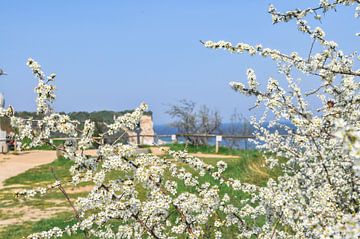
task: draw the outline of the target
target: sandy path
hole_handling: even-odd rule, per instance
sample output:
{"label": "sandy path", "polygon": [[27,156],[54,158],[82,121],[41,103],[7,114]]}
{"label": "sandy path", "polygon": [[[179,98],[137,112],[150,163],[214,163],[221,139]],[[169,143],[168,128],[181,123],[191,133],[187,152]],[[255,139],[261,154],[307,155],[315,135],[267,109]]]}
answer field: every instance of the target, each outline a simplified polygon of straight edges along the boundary
{"label": "sandy path", "polygon": [[240,158],[240,156],[230,155],[213,154],[201,153],[192,153],[190,154],[196,157],[203,158],[210,158],[227,159],[231,159]]}
{"label": "sandy path", "polygon": [[15,209],[13,208],[6,208],[0,209],[0,213],[2,213],[5,215],[9,216],[9,218],[0,220],[0,229],[9,225],[21,224],[22,223],[32,221],[37,221],[42,219],[46,219],[56,215],[58,213],[71,211],[71,208],[62,206],[60,207],[54,207],[43,209],[34,208],[34,207],[23,206]]}
{"label": "sandy path", "polygon": [[35,151],[30,151],[22,152],[17,155],[9,153],[10,154],[0,154],[0,189],[4,187],[3,183],[6,179],[17,175],[37,166],[50,163],[56,159],[56,151],[39,151],[33,150]]}
{"label": "sandy path", "polygon": [[[190,154],[196,157],[207,158],[211,158],[226,159],[239,158],[239,156],[231,155],[212,154],[203,153],[192,153]],[[161,156],[165,154],[163,151],[161,151],[159,147],[150,147],[151,152],[155,155]],[[167,150],[170,147],[161,147]]]}

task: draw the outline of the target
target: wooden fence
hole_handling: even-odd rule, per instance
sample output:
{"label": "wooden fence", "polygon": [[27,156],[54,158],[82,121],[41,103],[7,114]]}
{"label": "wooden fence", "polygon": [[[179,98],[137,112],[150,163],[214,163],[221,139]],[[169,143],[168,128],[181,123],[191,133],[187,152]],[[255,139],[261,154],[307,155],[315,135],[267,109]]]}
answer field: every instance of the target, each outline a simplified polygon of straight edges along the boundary
{"label": "wooden fence", "polygon": [[[128,137],[137,137],[138,139],[137,141],[139,145],[141,141],[139,139],[143,137],[152,137],[154,138],[154,142],[159,142],[157,143],[158,145],[160,140],[166,138],[170,139],[172,140],[165,142],[168,143],[174,143],[178,142],[181,138],[185,139],[188,137],[194,137],[212,139],[210,138],[215,138],[215,148],[216,154],[219,150],[219,148],[224,138],[224,140],[228,139],[239,140],[239,141],[243,140],[244,142],[244,148],[248,150],[248,140],[253,138],[254,140],[255,136],[249,135],[235,135],[213,134],[161,134],[149,135],[145,135],[139,134],[141,135],[137,135],[127,136]],[[52,140],[66,140],[70,138],[68,138],[52,138]],[[94,137],[94,139],[98,140],[102,138],[98,137]],[[80,139],[78,138],[71,138],[74,139]],[[111,140],[111,137],[107,137],[108,139],[110,138]]]}

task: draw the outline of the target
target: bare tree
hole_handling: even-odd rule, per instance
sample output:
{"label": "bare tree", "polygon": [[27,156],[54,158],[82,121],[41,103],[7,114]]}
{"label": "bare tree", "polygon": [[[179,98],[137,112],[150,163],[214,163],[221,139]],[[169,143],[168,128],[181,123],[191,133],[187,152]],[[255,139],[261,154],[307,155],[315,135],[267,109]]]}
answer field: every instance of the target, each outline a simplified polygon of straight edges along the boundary
{"label": "bare tree", "polygon": [[[253,128],[248,120],[240,113],[239,113],[237,109],[234,109],[234,111],[230,118],[230,123],[226,129],[224,129],[225,133],[230,135],[247,136],[251,135],[253,131]],[[239,148],[240,146],[240,139],[230,138],[226,141],[228,141],[228,146],[232,148]]]}
{"label": "bare tree", "polygon": [[[197,109],[196,105],[194,102],[186,100],[181,100],[178,104],[174,105],[170,105],[170,109],[165,113],[168,113],[171,117],[177,120],[171,124],[173,127],[177,128],[179,133],[184,134],[209,134],[216,133],[219,131],[221,124],[221,118],[220,113],[216,110],[210,110],[207,106],[203,105]],[[188,142],[195,145],[205,145],[208,143],[208,139],[205,137],[199,137],[188,135],[184,136]]]}

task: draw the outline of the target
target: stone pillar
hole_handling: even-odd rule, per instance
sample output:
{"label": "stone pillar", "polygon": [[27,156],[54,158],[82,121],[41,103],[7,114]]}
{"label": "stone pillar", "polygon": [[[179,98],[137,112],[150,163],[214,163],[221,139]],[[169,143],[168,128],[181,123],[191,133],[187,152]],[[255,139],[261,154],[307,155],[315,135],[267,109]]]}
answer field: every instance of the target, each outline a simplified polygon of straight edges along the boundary
{"label": "stone pillar", "polygon": [[[148,115],[143,115],[141,118],[140,123],[140,127],[141,131],[140,136],[140,144],[149,145],[153,145],[154,143],[154,136],[155,134],[153,129],[153,125],[152,116]],[[132,131],[127,131],[128,139],[129,144],[136,145],[137,145],[137,136],[136,132]]]}
{"label": "stone pillar", "polygon": [[6,142],[6,131],[4,131],[0,129],[0,148],[2,153],[7,153],[8,151],[8,146]]}
{"label": "stone pillar", "polygon": [[[5,129],[6,128],[4,124],[5,124],[5,121],[3,120],[1,120],[0,131],[0,149],[2,153],[6,153],[10,150],[8,150],[8,146],[6,140],[7,133]],[[1,92],[0,95],[0,110],[3,110],[5,105],[5,101],[4,96]]]}

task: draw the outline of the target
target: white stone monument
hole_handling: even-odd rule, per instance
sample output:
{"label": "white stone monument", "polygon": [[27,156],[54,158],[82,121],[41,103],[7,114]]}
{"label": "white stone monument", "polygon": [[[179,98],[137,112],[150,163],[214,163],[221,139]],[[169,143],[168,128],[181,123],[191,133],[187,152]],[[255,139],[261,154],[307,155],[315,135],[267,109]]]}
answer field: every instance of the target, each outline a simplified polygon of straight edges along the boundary
{"label": "white stone monument", "polygon": [[[154,139],[155,133],[154,133],[152,117],[151,115],[143,115],[140,120],[140,144],[147,145],[154,145]],[[127,133],[129,137],[129,144],[133,145],[137,145],[137,133],[134,131],[127,131]]]}
{"label": "white stone monument", "polygon": [[[0,125],[0,149],[2,153],[7,153],[8,151],[8,146],[6,142],[6,139],[7,133],[2,125]],[[0,110],[3,110],[5,105],[5,101],[3,93],[0,93]]]}

